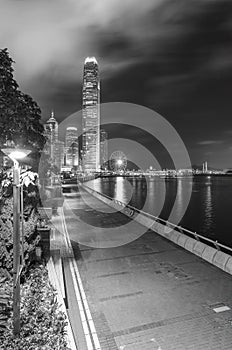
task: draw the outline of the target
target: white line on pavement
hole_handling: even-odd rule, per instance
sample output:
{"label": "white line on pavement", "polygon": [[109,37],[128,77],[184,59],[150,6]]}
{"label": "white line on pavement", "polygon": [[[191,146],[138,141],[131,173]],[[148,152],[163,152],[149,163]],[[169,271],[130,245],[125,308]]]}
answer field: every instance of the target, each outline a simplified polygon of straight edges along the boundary
{"label": "white line on pavement", "polygon": [[[81,279],[77,264],[74,258],[69,259],[69,265],[73,280],[75,292],[78,304],[81,319],[84,332],[86,339],[88,350],[101,350],[100,344],[94,324],[88,304],[86,296]],[[61,212],[63,231],[65,237],[65,241],[68,247],[69,251],[71,251],[74,257],[73,251],[69,237],[64,215],[63,208],[61,208]],[[93,349],[92,339],[94,344],[94,348]]]}

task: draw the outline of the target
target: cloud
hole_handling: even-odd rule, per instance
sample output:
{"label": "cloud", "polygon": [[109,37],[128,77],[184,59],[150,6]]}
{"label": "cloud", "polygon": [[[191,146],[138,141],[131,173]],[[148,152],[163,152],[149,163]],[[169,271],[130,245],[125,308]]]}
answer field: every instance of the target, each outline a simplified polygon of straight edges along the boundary
{"label": "cloud", "polygon": [[[110,77],[133,65],[149,63],[157,67],[164,80],[169,80],[169,86],[176,83],[172,77],[191,75],[193,71],[207,65],[206,59],[210,54],[212,44],[207,40],[218,24],[213,20],[220,9],[219,18],[225,16],[226,9],[222,6],[222,10],[212,1],[189,0],[188,5],[185,0],[147,0],[142,2],[137,0],[103,0],[99,1],[85,0],[54,0],[37,2],[29,0],[18,1],[0,0],[1,9],[0,18],[0,47],[9,47],[10,51],[16,62],[16,76],[22,85],[27,88],[33,79],[46,72],[51,79],[64,82],[81,80],[84,58],[89,55],[95,55],[99,58],[102,76]],[[206,48],[204,58],[200,59],[195,49],[200,46]],[[204,19],[208,21],[209,29],[205,30]],[[212,65],[216,65],[217,60],[213,55]],[[186,61],[186,51],[188,56]]]}
{"label": "cloud", "polygon": [[[56,75],[61,78],[72,79],[75,75],[80,77],[83,61],[86,56],[91,55],[91,51],[97,51],[96,44],[93,40],[96,32],[107,31],[111,28],[116,28],[116,31],[122,31],[126,28],[117,28],[121,18],[129,24],[133,18],[141,16],[153,6],[160,1],[148,0],[141,4],[132,0],[124,0],[122,3],[115,0],[103,0],[99,1],[81,0],[77,1],[71,0],[62,1],[60,0],[40,1],[39,3],[31,0],[17,1],[0,0],[1,11],[0,16],[0,47],[8,47],[17,64],[17,75],[22,83],[33,78],[36,74],[40,74],[46,70],[56,70]],[[104,67],[104,62],[108,58],[104,58],[102,66]],[[103,41],[108,39],[103,38]]]}
{"label": "cloud", "polygon": [[204,140],[206,141],[202,141],[198,142],[198,145],[208,145],[221,144],[225,141],[222,140]]}

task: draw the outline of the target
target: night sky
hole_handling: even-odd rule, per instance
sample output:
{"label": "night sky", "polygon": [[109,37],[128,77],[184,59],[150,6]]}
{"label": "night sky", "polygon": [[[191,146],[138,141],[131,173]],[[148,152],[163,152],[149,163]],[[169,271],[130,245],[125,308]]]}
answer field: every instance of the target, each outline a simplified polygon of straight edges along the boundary
{"label": "night sky", "polygon": [[93,1],[87,0],[0,0],[0,47],[9,49],[10,54],[15,61],[15,75],[21,90],[31,95],[38,103],[42,111],[43,120],[47,119],[52,108],[59,122],[81,108],[81,92],[83,65],[86,56],[95,56],[98,60],[101,77],[101,102],[126,102],[135,103],[153,109],[169,121],[181,136],[189,152],[193,164],[201,164],[205,159],[213,168],[232,168],[232,0],[105,0]]}

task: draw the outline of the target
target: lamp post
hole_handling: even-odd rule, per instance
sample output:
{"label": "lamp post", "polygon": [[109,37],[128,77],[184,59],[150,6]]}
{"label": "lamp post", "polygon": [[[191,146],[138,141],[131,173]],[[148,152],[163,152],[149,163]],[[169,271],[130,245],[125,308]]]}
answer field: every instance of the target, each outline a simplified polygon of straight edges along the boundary
{"label": "lamp post", "polygon": [[13,169],[13,333],[16,337],[20,332],[20,275],[21,271],[20,266],[21,261],[20,260],[20,179],[19,181],[20,176],[19,159],[22,159],[27,156],[30,152],[30,150],[10,148],[3,148],[2,151],[3,152],[12,159],[14,164]]}

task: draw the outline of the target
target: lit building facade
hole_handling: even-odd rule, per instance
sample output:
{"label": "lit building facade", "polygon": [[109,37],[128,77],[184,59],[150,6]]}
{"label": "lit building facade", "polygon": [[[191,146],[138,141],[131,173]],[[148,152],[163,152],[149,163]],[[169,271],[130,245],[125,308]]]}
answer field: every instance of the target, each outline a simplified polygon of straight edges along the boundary
{"label": "lit building facade", "polygon": [[58,140],[54,142],[53,147],[53,164],[55,165],[59,172],[60,172],[64,162],[65,147],[64,142]]}
{"label": "lit building facade", "polygon": [[44,135],[46,136],[47,140],[44,151],[50,158],[53,165],[57,167],[58,171],[60,171],[63,163],[64,157],[64,142],[58,140],[58,123],[54,116],[54,112],[52,110],[50,118],[48,119],[44,125]]}
{"label": "lit building facade", "polygon": [[69,126],[71,127],[67,127],[66,131],[65,146],[65,165],[70,167],[73,168],[77,167],[79,163],[79,157],[78,152],[79,154],[78,141],[78,135],[77,128],[75,127]]}
{"label": "lit building facade", "polygon": [[108,136],[107,132],[103,129],[101,129],[100,132],[100,159],[101,169],[103,170],[107,170],[108,168]]}
{"label": "lit building facade", "polygon": [[52,160],[53,161],[54,160],[53,147],[55,142],[58,141],[58,123],[55,118],[54,116],[54,112],[52,110],[50,118],[48,119],[44,125],[44,135],[47,139],[47,141],[45,147],[45,152]]}
{"label": "lit building facade", "polygon": [[100,170],[100,84],[98,64],[94,57],[87,57],[84,64],[83,80],[82,99],[82,164],[84,172],[94,172]]}

